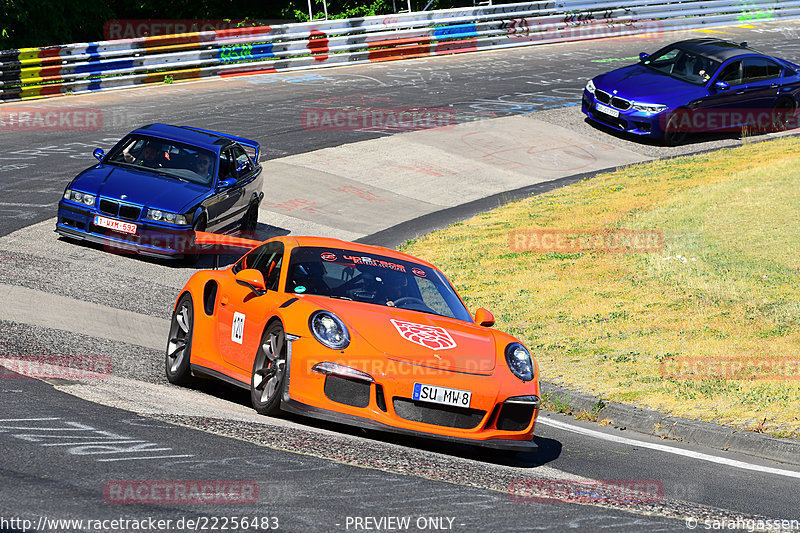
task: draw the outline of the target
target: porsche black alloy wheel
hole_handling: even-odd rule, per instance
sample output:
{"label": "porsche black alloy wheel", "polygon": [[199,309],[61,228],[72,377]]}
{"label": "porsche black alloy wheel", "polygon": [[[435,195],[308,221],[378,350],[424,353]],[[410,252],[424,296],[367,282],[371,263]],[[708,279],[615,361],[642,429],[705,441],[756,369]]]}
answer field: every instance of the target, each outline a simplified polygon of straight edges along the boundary
{"label": "porsche black alloy wheel", "polygon": [[189,369],[193,330],[193,306],[190,294],[185,294],[180,299],[173,313],[169,333],[169,338],[167,346],[165,366],[167,379],[174,384],[186,384],[192,377]]}
{"label": "porsche black alloy wheel", "polygon": [[254,362],[251,380],[251,399],[253,407],[259,414],[272,415],[279,411],[281,398],[285,383],[287,370],[286,365],[287,346],[285,333],[280,322],[274,322],[264,331]]}

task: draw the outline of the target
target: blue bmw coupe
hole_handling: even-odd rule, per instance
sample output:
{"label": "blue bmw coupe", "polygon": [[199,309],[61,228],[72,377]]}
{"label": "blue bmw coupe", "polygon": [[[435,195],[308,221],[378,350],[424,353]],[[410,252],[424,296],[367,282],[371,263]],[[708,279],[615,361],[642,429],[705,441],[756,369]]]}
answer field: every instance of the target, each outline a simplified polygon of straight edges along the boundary
{"label": "blue bmw coupe", "polygon": [[788,61],[768,56],[747,47],[747,43],[737,43],[711,38],[680,41],[667,46],[650,55],[642,53],[638,63],[597,76],[588,82],[583,93],[582,110],[591,120],[630,134],[663,140],[668,145],[680,144],[688,133],[704,131],[735,131],[752,125],[762,129],[796,127],[796,111],[800,102],[800,66]]}
{"label": "blue bmw coupe", "polygon": [[193,232],[238,227],[244,230],[255,230],[259,205],[263,197],[261,167],[258,162],[259,145],[256,141],[200,129],[160,124],[152,124],[135,130],[122,139],[106,155],[100,147],[93,152],[99,163],[83,171],[68,184],[59,205],[56,232],[65,237],[103,244],[114,250],[131,251],[145,255],[196,258]]}

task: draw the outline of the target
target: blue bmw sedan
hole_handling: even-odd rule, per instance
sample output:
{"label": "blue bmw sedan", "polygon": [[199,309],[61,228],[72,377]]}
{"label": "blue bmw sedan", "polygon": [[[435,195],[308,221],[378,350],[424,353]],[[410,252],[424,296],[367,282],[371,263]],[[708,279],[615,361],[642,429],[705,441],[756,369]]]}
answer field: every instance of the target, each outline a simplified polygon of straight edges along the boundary
{"label": "blue bmw sedan", "polygon": [[703,38],[680,41],[667,46],[650,55],[642,53],[637,64],[617,69],[590,79],[583,92],[582,110],[591,120],[630,134],[659,139],[670,145],[681,143],[688,133],[704,131],[736,131],[752,125],[760,129],[796,127],[796,111],[800,102],[800,65],[762,54],[748,47],[746,43],[738,43],[712,38]]}
{"label": "blue bmw sedan", "polygon": [[259,205],[263,197],[261,167],[258,162],[259,142],[201,129],[161,124],[152,124],[135,130],[122,139],[106,154],[99,148],[93,152],[99,163],[83,171],[68,184],[59,203],[56,232],[67,238],[100,243],[115,251],[120,250],[161,257],[173,256],[195,257],[194,232],[238,227],[244,230],[255,230]]}

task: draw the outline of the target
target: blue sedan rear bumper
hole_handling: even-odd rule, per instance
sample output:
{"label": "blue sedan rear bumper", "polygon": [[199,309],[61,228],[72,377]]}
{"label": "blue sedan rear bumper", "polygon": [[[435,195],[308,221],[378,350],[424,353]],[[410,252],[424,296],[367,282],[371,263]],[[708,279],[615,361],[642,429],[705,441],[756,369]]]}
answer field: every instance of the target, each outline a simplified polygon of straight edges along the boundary
{"label": "blue sedan rear bumper", "polygon": [[635,135],[657,139],[663,138],[663,117],[668,111],[656,114],[648,114],[637,111],[631,108],[626,110],[617,109],[610,105],[606,105],[619,113],[617,118],[597,110],[598,102],[593,94],[584,89],[582,101],[582,112],[594,121],[600,123],[613,129]]}
{"label": "blue sedan rear bumper", "polygon": [[191,252],[194,240],[194,232],[191,226],[182,227],[167,227],[135,220],[121,220],[136,224],[137,228],[136,234],[129,234],[94,225],[94,216],[102,216],[107,218],[116,219],[89,207],[82,208],[62,200],[59,204],[56,232],[65,237],[101,244],[109,251],[116,253],[134,253],[158,257],[178,257]]}

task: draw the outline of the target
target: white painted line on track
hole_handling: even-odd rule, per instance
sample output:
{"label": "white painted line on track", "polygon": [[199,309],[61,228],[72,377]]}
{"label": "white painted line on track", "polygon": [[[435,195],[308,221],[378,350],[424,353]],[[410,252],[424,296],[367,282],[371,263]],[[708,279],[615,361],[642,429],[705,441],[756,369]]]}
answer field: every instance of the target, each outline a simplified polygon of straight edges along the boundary
{"label": "white painted line on track", "polygon": [[41,421],[60,420],[60,418],[49,417],[51,418],[27,418],[5,419],[0,419],[0,423],[12,422],[35,421]]}
{"label": "white painted line on track", "polygon": [[775,468],[752,464],[737,460],[724,458],[703,453],[659,444],[646,442],[601,432],[546,418],[538,417],[537,423],[603,440],[639,447],[646,448],[705,461],[742,469],[800,479],[800,472]]}
{"label": "white painted line on track", "polygon": [[98,459],[98,462],[110,462],[132,460],[156,459],[177,458],[181,458],[194,457],[194,455],[188,455],[172,455],[154,456],[132,457],[106,458],[108,459]]}
{"label": "white painted line on track", "polygon": [[0,202],[0,207],[22,207],[45,208],[53,208],[52,204],[39,204],[27,203],[5,202]]}

